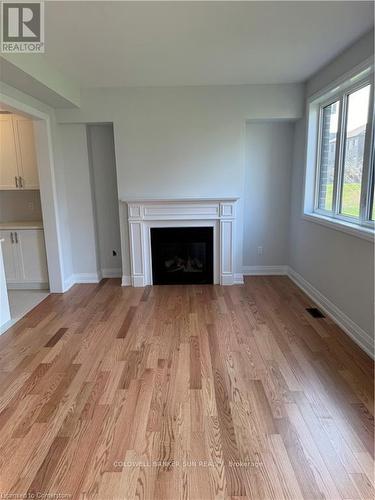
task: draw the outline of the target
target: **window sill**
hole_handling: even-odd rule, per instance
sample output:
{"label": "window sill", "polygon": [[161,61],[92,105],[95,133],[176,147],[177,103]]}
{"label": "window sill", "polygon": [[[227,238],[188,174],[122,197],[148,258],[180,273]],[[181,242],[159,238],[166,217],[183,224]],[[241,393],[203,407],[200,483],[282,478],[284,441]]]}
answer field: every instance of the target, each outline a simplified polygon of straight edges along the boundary
{"label": "window sill", "polygon": [[374,243],[374,230],[370,228],[362,227],[351,223],[314,213],[303,213],[303,219],[306,220],[311,221],[330,228],[336,230],[361,238]]}

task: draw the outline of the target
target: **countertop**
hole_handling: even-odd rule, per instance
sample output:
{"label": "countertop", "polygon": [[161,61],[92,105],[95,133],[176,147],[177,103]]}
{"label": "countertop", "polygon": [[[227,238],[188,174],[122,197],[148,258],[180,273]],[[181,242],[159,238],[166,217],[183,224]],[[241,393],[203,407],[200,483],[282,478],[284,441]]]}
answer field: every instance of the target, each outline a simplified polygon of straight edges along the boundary
{"label": "countertop", "polygon": [[43,222],[41,221],[19,221],[15,222],[0,222],[0,230],[13,230],[32,229],[43,229]]}

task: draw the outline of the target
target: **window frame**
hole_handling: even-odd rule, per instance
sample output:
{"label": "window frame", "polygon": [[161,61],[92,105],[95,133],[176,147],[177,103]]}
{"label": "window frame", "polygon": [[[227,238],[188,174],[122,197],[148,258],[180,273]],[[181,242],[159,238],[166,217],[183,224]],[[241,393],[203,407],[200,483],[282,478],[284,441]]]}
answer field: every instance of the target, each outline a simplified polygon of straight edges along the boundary
{"label": "window frame", "polygon": [[[350,84],[346,84],[343,88],[339,88],[334,92],[330,91],[329,96],[322,96],[318,102],[317,131],[315,157],[315,163],[313,203],[313,214],[339,222],[347,223],[356,226],[374,230],[375,221],[371,220],[372,190],[375,175],[374,168],[374,76],[372,68],[367,75]],[[346,140],[346,129],[348,114],[348,105],[349,95],[370,84],[370,91],[367,124],[366,128],[361,187],[359,212],[359,217],[353,217],[340,213],[343,187],[344,167]],[[339,102],[338,128],[336,142],[332,204],[332,210],[319,209],[319,196],[322,140],[323,109],[335,102]]]}
{"label": "window frame", "polygon": [[[340,146],[339,133],[342,109],[341,102],[336,96],[330,96],[330,98],[323,101],[319,104],[318,130],[316,160],[315,187],[314,185],[314,212],[319,213],[327,217],[332,216],[333,210],[335,206],[336,190],[335,188],[337,180],[336,178],[337,172],[336,166],[338,161],[339,147]],[[332,199],[332,210],[326,210],[319,207],[319,198],[321,159],[322,139],[323,113],[324,109],[338,101],[339,105],[338,128],[336,140],[336,146],[334,168],[334,177]]]}

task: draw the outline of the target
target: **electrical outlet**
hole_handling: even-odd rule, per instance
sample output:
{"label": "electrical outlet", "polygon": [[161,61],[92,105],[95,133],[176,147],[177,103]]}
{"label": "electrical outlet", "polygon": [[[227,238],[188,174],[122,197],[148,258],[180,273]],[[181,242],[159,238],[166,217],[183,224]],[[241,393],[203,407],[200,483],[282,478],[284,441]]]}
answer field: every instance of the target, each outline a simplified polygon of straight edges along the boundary
{"label": "electrical outlet", "polygon": [[263,255],[263,248],[262,246],[258,246],[257,251],[258,255]]}
{"label": "electrical outlet", "polygon": [[32,211],[34,210],[34,204],[31,200],[29,203],[28,201],[28,208],[31,212]]}

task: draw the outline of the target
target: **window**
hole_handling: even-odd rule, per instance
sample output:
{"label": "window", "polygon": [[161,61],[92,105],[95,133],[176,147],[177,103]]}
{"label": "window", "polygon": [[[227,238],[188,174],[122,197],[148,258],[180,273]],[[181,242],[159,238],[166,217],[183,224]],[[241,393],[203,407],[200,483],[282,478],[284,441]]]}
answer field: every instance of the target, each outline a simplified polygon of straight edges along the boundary
{"label": "window", "polygon": [[373,93],[372,74],[353,84],[356,79],[351,77],[351,83],[346,82],[328,95],[321,97],[310,105],[310,115],[315,112],[316,134],[317,140],[315,144],[315,186],[311,210],[318,216],[367,228],[373,228],[375,216],[374,189],[374,181],[373,126]]}
{"label": "window", "polygon": [[369,109],[370,85],[366,85],[348,95],[347,100],[347,113],[345,127],[345,145],[343,159],[343,179],[341,186],[340,198],[341,200],[340,213],[347,216],[352,217],[359,218],[360,214],[360,204],[362,180],[363,176],[364,151],[366,131]]}
{"label": "window", "polygon": [[320,163],[319,188],[318,199],[318,208],[327,211],[331,211],[333,207],[333,187],[335,167],[335,161],[337,148],[338,122],[340,102],[336,101],[322,108]]}

